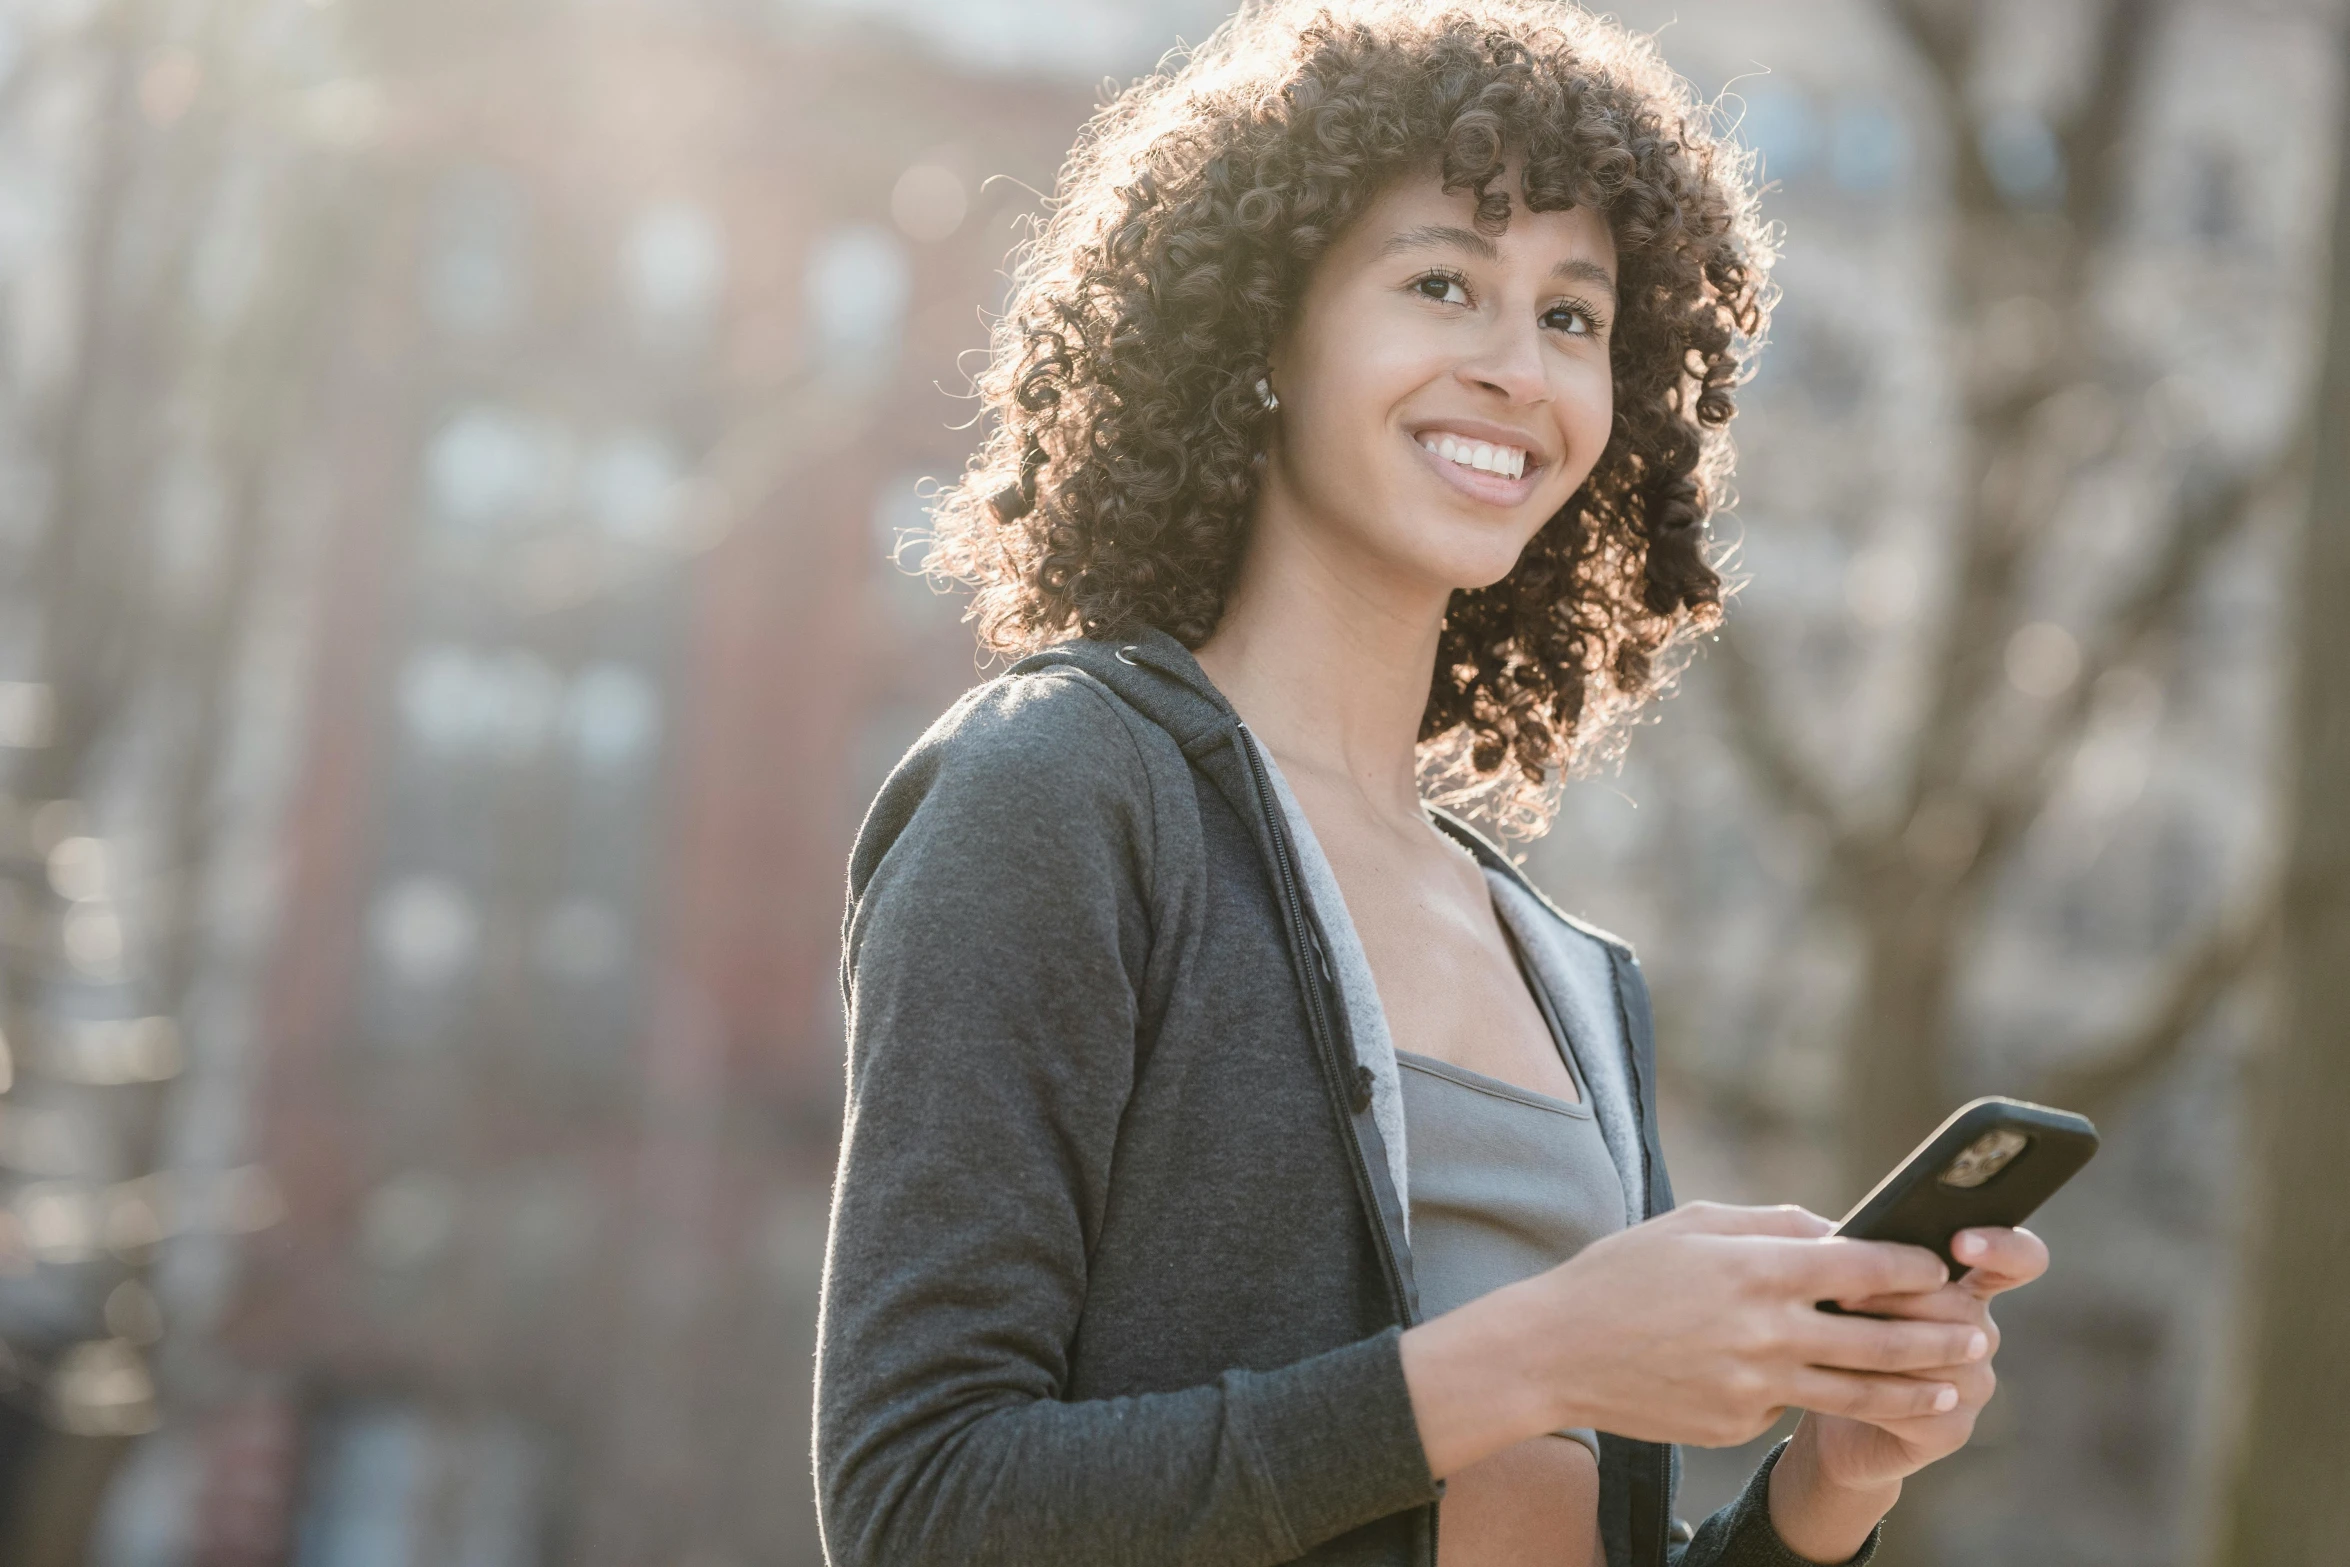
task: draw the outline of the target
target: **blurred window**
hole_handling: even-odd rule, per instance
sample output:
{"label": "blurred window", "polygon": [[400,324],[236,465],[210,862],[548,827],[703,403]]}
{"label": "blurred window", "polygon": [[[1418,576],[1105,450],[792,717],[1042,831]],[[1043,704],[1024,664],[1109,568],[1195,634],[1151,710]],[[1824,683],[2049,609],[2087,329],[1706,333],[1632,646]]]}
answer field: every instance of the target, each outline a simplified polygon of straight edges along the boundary
{"label": "blurred window", "polygon": [[437,644],[413,651],[403,666],[397,684],[397,702],[410,732],[431,751],[460,752],[468,743],[474,730],[474,684],[471,656],[464,648]]}
{"label": "blurred window", "polygon": [[895,354],[910,293],[911,275],[902,244],[888,232],[865,224],[836,228],[818,237],[810,252],[804,279],[804,295],[814,350],[828,363],[864,363],[871,368]]}
{"label": "blurred window", "polygon": [[323,1432],[311,1507],[297,1552],[298,1567],[403,1567],[419,1559],[416,1548],[430,1465],[430,1440],[424,1416],[408,1409],[376,1409],[356,1412]]}
{"label": "blurred window", "polygon": [[444,989],[470,968],[476,960],[481,937],[481,917],[472,898],[459,885],[443,877],[416,875],[395,882],[379,893],[369,919],[372,944],[385,969],[398,980],[421,989]]}
{"label": "blurred window", "polygon": [[1821,139],[1820,120],[1806,94],[1790,86],[1766,82],[1742,93],[1746,105],[1739,126],[1739,139],[1762,155],[1765,176],[1776,181],[1800,177],[1816,163]]}
{"label": "blurred window", "polygon": [[432,644],[415,651],[403,667],[398,682],[398,703],[410,729],[428,749],[450,755],[479,754],[510,762],[526,761],[539,752],[560,720],[564,699],[562,678],[542,657],[521,648],[479,655],[453,644]]}
{"label": "blurred window", "polygon": [[1891,188],[1905,171],[1909,154],[1907,127],[1890,109],[1879,103],[1864,101],[1845,104],[1836,112],[1829,146],[1830,174],[1839,187],[1854,194],[1873,195]]}
{"label": "blurred window", "polygon": [[546,1440],[517,1421],[499,1417],[454,1417],[387,1400],[355,1406],[327,1415],[313,1426],[308,1492],[293,1567],[414,1567],[427,1562],[473,1567],[530,1567],[547,1558],[543,1524],[550,1470]]}
{"label": "blurred window", "polygon": [[601,443],[586,460],[581,478],[581,499],[588,518],[607,536],[630,543],[659,544],[669,539],[684,477],[681,461],[672,444],[652,431],[626,431]]}
{"label": "blurred window", "polygon": [[477,167],[445,175],[433,197],[432,241],[425,263],[424,292],[428,313],[443,329],[463,335],[485,337],[510,327],[522,314],[527,286],[524,259],[527,215],[523,195],[515,180],[500,171]]}
{"label": "blurred window", "polygon": [[479,530],[532,524],[550,516],[561,504],[571,464],[570,441],[560,426],[504,408],[485,405],[464,410],[448,420],[431,439],[425,456],[427,489],[436,518]]}
{"label": "blurred window", "polygon": [[591,772],[611,772],[648,759],[661,726],[661,695],[650,676],[633,665],[608,660],[586,666],[574,677],[564,706],[563,730],[582,767]]}
{"label": "blurred window", "polygon": [[2013,206],[2051,205],[2062,194],[2065,170],[2056,135],[2044,117],[2029,107],[2015,104],[1988,115],[1979,132],[1980,149],[1987,169],[2001,196]]}
{"label": "blurred window", "polygon": [[686,203],[668,203],[648,209],[631,225],[622,246],[621,276],[625,292],[643,324],[662,338],[694,335],[713,315],[725,279],[727,258],[724,236],[716,220],[705,210]]}

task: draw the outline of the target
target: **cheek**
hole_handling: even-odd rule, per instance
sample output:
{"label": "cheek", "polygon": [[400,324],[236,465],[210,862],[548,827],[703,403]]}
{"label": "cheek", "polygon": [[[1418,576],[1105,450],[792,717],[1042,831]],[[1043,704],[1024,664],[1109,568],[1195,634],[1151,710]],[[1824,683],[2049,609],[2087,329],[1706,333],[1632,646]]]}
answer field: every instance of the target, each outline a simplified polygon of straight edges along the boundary
{"label": "cheek", "polygon": [[1407,332],[1366,332],[1317,365],[1317,392],[1336,409],[1341,409],[1358,439],[1372,439],[1384,428],[1391,411],[1413,393],[1439,377],[1445,368],[1442,359],[1414,340],[1414,334]]}
{"label": "cheek", "polygon": [[1314,472],[1333,476],[1351,487],[1360,485],[1376,471],[1368,467],[1390,442],[1393,410],[1437,373],[1426,356],[1407,341],[1388,340],[1383,342],[1366,340],[1350,345],[1345,352],[1322,355],[1293,378],[1291,391],[1284,393],[1285,406],[1295,406],[1297,419],[1287,428],[1298,439],[1292,456]]}
{"label": "cheek", "polygon": [[1566,441],[1567,466],[1578,486],[1595,466],[1613,431],[1613,379],[1605,360],[1591,364],[1575,366],[1560,389],[1559,402]]}

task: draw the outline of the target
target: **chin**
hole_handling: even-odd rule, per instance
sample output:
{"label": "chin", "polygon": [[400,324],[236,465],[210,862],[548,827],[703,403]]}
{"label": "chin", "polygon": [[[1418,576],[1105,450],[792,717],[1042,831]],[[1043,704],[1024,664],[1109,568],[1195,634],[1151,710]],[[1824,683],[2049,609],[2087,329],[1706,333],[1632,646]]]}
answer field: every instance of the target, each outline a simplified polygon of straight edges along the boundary
{"label": "chin", "polygon": [[1356,516],[1347,547],[1383,564],[1383,569],[1451,592],[1487,588],[1507,577],[1540,527],[1555,509],[1523,508],[1507,512],[1487,507],[1471,512],[1440,499],[1433,504],[1409,485],[1392,488],[1385,503]]}
{"label": "chin", "polygon": [[1423,549],[1416,564],[1424,576],[1443,584],[1447,591],[1472,591],[1490,587],[1507,577],[1516,566],[1530,537],[1520,539],[1513,534],[1505,549],[1498,540],[1487,538],[1459,540],[1458,547],[1431,553]]}

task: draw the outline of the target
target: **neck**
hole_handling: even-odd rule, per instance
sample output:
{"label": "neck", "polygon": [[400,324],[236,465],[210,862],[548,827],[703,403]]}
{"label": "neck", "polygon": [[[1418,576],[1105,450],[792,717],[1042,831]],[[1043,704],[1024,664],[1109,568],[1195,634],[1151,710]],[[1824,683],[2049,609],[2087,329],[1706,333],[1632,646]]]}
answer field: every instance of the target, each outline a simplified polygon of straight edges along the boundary
{"label": "neck", "polygon": [[1270,493],[1252,523],[1251,540],[1216,632],[1196,653],[1202,666],[1287,771],[1356,790],[1373,809],[1418,818],[1421,809],[1416,776],[1416,744],[1430,686],[1448,592],[1402,576],[1297,524]]}

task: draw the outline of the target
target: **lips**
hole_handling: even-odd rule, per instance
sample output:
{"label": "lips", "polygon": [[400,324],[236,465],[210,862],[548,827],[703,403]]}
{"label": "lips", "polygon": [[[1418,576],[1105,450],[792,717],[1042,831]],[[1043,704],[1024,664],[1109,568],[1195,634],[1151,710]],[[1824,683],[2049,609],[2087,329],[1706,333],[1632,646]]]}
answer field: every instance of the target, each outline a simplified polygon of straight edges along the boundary
{"label": "lips", "polygon": [[1447,421],[1410,431],[1410,436],[1432,470],[1457,492],[1481,502],[1507,508],[1521,504],[1533,491],[1535,478],[1545,465],[1538,448],[1523,434],[1479,421]]}

